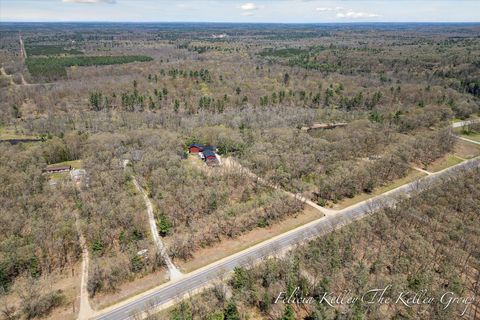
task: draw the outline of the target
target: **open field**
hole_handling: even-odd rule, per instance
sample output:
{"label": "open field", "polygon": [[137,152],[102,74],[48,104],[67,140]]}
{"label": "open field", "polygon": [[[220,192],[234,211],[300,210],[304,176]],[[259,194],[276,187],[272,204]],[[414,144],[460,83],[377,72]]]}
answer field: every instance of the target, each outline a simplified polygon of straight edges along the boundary
{"label": "open field", "polygon": [[458,140],[455,146],[454,153],[454,155],[461,158],[468,159],[476,157],[480,155],[480,145],[478,145],[461,140]]}
{"label": "open field", "polygon": [[438,159],[424,169],[430,172],[436,172],[452,166],[462,162],[463,160],[454,155],[448,153],[445,157]]}
{"label": "open field", "polygon": [[469,134],[465,134],[461,135],[462,137],[473,140],[479,142],[480,142],[480,133],[473,133]]}
{"label": "open field", "polygon": [[66,161],[48,165],[47,168],[54,167],[66,166],[70,166],[74,169],[81,169],[83,168],[83,164],[82,160],[73,160],[69,161]]}

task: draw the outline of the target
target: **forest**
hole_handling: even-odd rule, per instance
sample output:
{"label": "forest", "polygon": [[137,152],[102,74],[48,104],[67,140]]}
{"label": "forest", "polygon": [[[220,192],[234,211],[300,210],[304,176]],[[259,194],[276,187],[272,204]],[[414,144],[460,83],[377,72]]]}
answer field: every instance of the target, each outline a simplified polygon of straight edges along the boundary
{"label": "forest", "polygon": [[[451,124],[478,119],[480,106],[478,91],[480,44],[478,24],[311,25],[191,24],[69,24],[0,24],[0,314],[7,319],[29,319],[42,316],[54,319],[74,318],[78,311],[83,237],[89,257],[88,297],[96,310],[169,281],[165,259],[156,248],[143,195],[134,185],[134,178],[152,203],[155,226],[169,258],[184,273],[207,264],[204,253],[235,254],[242,245],[252,244],[321,217],[300,199],[309,200],[323,209],[334,211],[480,155],[478,122],[455,128]],[[349,318],[448,319],[456,310],[443,314],[437,306],[414,312],[398,307],[386,310],[356,306],[336,311],[322,306],[290,307],[271,304],[276,291],[299,287],[312,294],[348,284],[358,292],[371,285],[389,283],[439,291],[442,286],[450,286],[458,295],[475,291],[471,284],[478,275],[478,248],[468,245],[478,243],[478,171],[446,182],[381,213],[292,250],[287,257],[267,260],[260,265],[236,270],[231,281],[177,306],[168,317],[175,319],[221,319],[232,313],[232,318],[297,319]],[[215,168],[207,166],[198,156],[187,153],[191,143],[213,146],[223,164]],[[68,166],[72,171],[51,173],[46,169]],[[80,182],[73,177],[74,170],[85,170]],[[425,250],[416,250],[415,242],[421,243]],[[11,144],[20,138],[31,142]],[[211,309],[201,306],[209,299]]]}
{"label": "forest", "polygon": [[64,54],[75,55],[82,54],[83,52],[73,48],[65,48],[64,46],[60,45],[50,45],[32,44],[30,45],[28,44],[24,46],[29,56],[46,56]]}
{"label": "forest", "polygon": [[[394,208],[385,209],[359,222],[295,248],[283,257],[267,259],[257,266],[237,267],[227,284],[219,282],[212,288],[189,298],[170,311],[150,318],[155,319],[282,319],[287,320],[306,319],[459,319],[465,310],[465,318],[477,319],[479,310],[473,305],[454,304],[446,308],[438,299],[432,303],[408,307],[402,304],[391,304],[386,309],[382,305],[357,302],[350,304],[338,304],[332,307],[322,299],[325,292],[333,292],[339,297],[343,288],[350,288],[349,296],[360,296],[372,288],[394,288],[387,291],[385,298],[393,299],[402,291],[416,292],[427,289],[429,296],[439,298],[445,290],[461,297],[470,297],[479,293],[480,262],[479,241],[479,194],[480,173],[478,169],[473,172],[464,172],[458,177],[443,181],[428,191],[402,201]],[[288,298],[297,287],[302,292],[294,297],[312,297],[315,303],[274,303],[280,292],[285,292]]]}
{"label": "forest", "polygon": [[79,66],[91,66],[104,65],[121,64],[135,62],[151,61],[153,58],[146,56],[80,56],[76,57],[58,57],[36,58],[27,58],[25,63],[31,76],[37,79],[41,79],[49,81],[54,80],[58,80],[63,77],[67,77],[66,67]]}

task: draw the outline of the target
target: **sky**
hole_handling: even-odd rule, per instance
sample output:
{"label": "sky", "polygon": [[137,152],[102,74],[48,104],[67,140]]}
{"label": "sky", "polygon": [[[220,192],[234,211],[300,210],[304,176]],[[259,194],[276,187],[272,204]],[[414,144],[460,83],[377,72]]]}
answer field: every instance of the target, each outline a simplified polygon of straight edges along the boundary
{"label": "sky", "polygon": [[285,23],[322,23],[345,22],[480,22],[480,0],[316,0],[250,0],[244,1],[230,0],[70,0],[0,0],[0,22],[31,21],[88,21],[123,22],[262,22]]}

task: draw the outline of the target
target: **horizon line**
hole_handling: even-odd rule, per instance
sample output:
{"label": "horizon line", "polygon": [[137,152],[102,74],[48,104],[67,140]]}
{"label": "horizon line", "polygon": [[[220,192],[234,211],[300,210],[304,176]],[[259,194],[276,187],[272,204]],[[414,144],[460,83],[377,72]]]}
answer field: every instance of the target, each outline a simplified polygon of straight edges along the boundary
{"label": "horizon line", "polygon": [[124,21],[120,20],[116,21],[105,21],[99,20],[97,21],[79,20],[57,21],[49,20],[44,21],[38,20],[25,21],[15,20],[0,20],[0,24],[7,23],[120,23],[131,24],[135,23],[140,24],[167,23],[202,23],[225,24],[368,24],[383,24],[387,23],[396,24],[405,24],[405,23],[422,24],[480,24],[480,21],[342,21],[320,22],[266,22],[260,21],[256,22],[248,21],[250,22],[234,21]]}

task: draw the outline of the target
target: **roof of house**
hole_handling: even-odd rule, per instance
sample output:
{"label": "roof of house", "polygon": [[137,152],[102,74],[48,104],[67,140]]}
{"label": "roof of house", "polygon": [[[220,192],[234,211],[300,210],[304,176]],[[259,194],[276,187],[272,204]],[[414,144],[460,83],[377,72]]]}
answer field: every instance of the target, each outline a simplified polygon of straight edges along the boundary
{"label": "roof of house", "polygon": [[216,157],[216,156],[215,152],[209,149],[207,149],[203,151],[203,154],[205,158],[212,157]]}
{"label": "roof of house", "polygon": [[71,170],[71,166],[56,166],[54,167],[48,167],[47,166],[46,171],[50,172],[53,171],[62,171]]}
{"label": "roof of house", "polygon": [[204,150],[208,150],[215,151],[216,149],[216,147],[214,146],[204,146],[203,148]]}
{"label": "roof of house", "polygon": [[191,144],[190,143],[189,148],[196,147],[200,148],[204,148],[204,146],[200,144],[194,143],[195,144]]}

